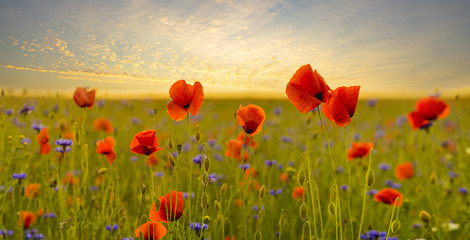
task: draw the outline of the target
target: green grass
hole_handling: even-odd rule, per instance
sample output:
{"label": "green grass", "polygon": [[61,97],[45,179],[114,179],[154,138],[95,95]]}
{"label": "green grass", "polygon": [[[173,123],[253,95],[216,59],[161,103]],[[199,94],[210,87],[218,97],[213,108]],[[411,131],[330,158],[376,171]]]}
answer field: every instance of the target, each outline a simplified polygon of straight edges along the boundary
{"label": "green grass", "polygon": [[[359,233],[368,158],[350,161],[351,182],[349,187],[351,220],[348,211],[348,193],[339,187],[348,184],[348,179],[345,150],[359,133],[359,141],[369,141],[374,143],[371,168],[375,174],[375,184],[365,190],[385,188],[387,178],[400,185],[405,199],[398,216],[401,227],[389,235],[404,239],[465,239],[470,228],[469,200],[457,190],[461,187],[469,188],[469,158],[470,104],[468,99],[446,100],[452,106],[449,116],[434,123],[429,132],[412,130],[406,119],[400,127],[396,123],[397,117],[404,116],[414,108],[414,101],[380,100],[375,107],[368,107],[366,101],[360,101],[351,124],[345,130],[334,125],[322,116],[331,144],[331,155],[336,167],[345,170],[336,172],[339,195],[330,190],[333,184],[330,157],[324,132],[316,112],[301,115],[289,101],[271,100],[205,100],[197,117],[191,117],[188,130],[187,121],[173,122],[166,112],[166,101],[105,101],[101,108],[99,94],[91,110],[78,108],[71,99],[0,97],[0,186],[0,228],[15,231],[9,239],[24,239],[23,230],[18,224],[18,212],[25,210],[35,212],[42,208],[45,213],[55,212],[55,219],[39,217],[33,226],[49,239],[118,239],[133,236],[136,228],[147,221],[151,204],[170,190],[193,192],[194,198],[184,201],[185,209],[182,219],[165,225],[169,231],[164,239],[222,239],[227,236],[243,239],[245,232],[243,216],[247,215],[246,222],[248,239],[260,238],[275,239],[279,231],[282,239],[308,239],[308,231],[312,237],[357,239],[359,234],[371,229],[387,231],[391,222],[392,206],[373,201],[373,196],[366,196],[363,226]],[[239,106],[249,103],[261,106],[266,111],[266,121],[260,134],[253,137],[259,146],[250,150],[250,168],[257,169],[257,177],[247,179],[245,191],[246,208],[235,205],[241,198],[241,172],[238,161],[224,157],[226,143],[243,131],[236,121],[235,112]],[[158,152],[159,164],[152,168],[152,173],[163,172],[163,177],[150,177],[150,169],[145,163],[145,156],[131,153],[129,145],[135,133],[156,128],[160,144],[164,149]],[[111,167],[104,157],[97,153],[95,142],[109,136],[103,132],[95,132],[91,126],[96,117],[105,117],[113,122],[116,158]],[[61,122],[65,129],[80,135],[61,162],[54,150],[55,141],[65,134],[57,128]],[[39,122],[48,127],[52,152],[41,156],[36,138],[37,132],[30,127],[33,122]],[[177,151],[168,147],[170,133],[175,144],[187,144],[189,135],[194,136],[196,131],[198,125],[201,139],[193,143],[176,158],[176,166],[170,171],[168,154]],[[192,157],[204,153],[210,158],[210,168],[206,174],[215,173],[224,176],[214,183],[203,184],[205,170],[189,161]],[[407,161],[415,162],[415,177],[401,182],[394,176],[394,166]],[[297,178],[299,171],[305,171],[308,182],[303,201],[291,197],[292,189],[299,185]],[[32,200],[23,196],[21,188],[32,183],[41,183],[40,195]],[[423,209],[431,214],[430,230],[423,227],[413,227],[420,222],[418,215]],[[64,186],[61,179],[74,170],[81,183],[76,186]],[[341,207],[340,228],[335,226],[335,218],[328,209],[330,201]],[[198,234],[189,228],[189,222],[203,222],[205,217],[209,228]],[[18,113],[25,102],[36,107],[31,114],[23,116]],[[452,152],[442,146],[443,141],[453,141],[457,146]],[[284,167],[265,167],[265,160],[275,160]],[[260,198],[255,181],[267,189],[265,196]],[[13,173],[26,173],[27,177],[20,182],[12,178]],[[119,223],[118,231],[107,231],[105,226]],[[390,171],[382,171],[377,167],[383,163],[391,165]],[[448,230],[449,221],[461,225],[458,229]],[[281,173],[288,174],[289,180],[286,184],[280,180]],[[5,109],[15,109],[11,117],[2,113]],[[31,144],[21,144],[22,136],[31,139]],[[280,188],[282,193],[273,197],[269,192]],[[283,108],[280,115],[273,115],[273,108]],[[109,168],[105,174],[97,173],[100,168]],[[308,209],[299,210],[304,200]],[[20,127],[14,124],[14,119],[24,125]],[[449,171],[455,173],[456,177],[450,178]],[[290,142],[281,141],[282,137],[289,138]],[[218,202],[220,209],[215,208],[214,201]],[[201,202],[209,202],[203,209]],[[252,210],[256,205],[261,211]],[[138,161],[130,161],[134,155]]]}

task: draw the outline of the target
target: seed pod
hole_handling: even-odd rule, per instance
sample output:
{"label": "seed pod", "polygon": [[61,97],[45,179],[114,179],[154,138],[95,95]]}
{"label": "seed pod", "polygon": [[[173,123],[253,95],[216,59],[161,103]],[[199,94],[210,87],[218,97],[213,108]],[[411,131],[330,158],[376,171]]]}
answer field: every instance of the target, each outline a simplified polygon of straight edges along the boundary
{"label": "seed pod", "polygon": [[73,138],[76,143],[80,144],[80,133],[78,125],[78,122],[74,122],[73,125]]}
{"label": "seed pod", "polygon": [[177,150],[180,155],[182,148],[182,144],[177,144]]}
{"label": "seed pod", "polygon": [[223,196],[227,189],[227,184],[225,183],[221,186],[220,191],[221,196]]}
{"label": "seed pod", "polygon": [[302,240],[307,240],[311,239],[310,234],[311,236],[311,228],[310,223],[309,221],[305,221],[303,225],[301,237]]}
{"label": "seed pod", "polygon": [[308,208],[306,203],[304,202],[303,202],[300,207],[299,210],[299,214],[302,220],[302,221],[306,221],[307,220],[308,212]]}
{"label": "seed pod", "polygon": [[209,178],[207,172],[204,172],[202,178],[202,182],[204,186],[207,186],[209,183]]}
{"label": "seed pod", "polygon": [[331,202],[328,204],[328,209],[330,213],[334,216],[335,216],[336,212],[336,207],[335,203]]}
{"label": "seed pod", "polygon": [[401,226],[401,222],[397,219],[396,219],[392,222],[391,231],[392,233],[396,233],[400,228]]}
{"label": "seed pod", "polygon": [[221,207],[220,203],[216,200],[214,202],[214,206],[218,212],[219,210],[220,212]]}
{"label": "seed pod", "polygon": [[431,219],[431,215],[426,211],[424,211],[424,210],[419,213],[419,218],[423,223],[427,224],[429,223]]}
{"label": "seed pod", "polygon": [[205,215],[207,216],[204,216],[203,221],[203,223],[207,224],[210,223],[211,220],[209,216]]}
{"label": "seed pod", "polygon": [[175,167],[176,163],[176,160],[171,153],[168,153],[168,158],[170,163],[172,167]]}
{"label": "seed pod", "polygon": [[257,240],[261,240],[262,239],[262,235],[260,230],[258,230],[255,232],[254,239]]}
{"label": "seed pod", "polygon": [[211,162],[209,157],[207,155],[206,157],[205,155],[203,164],[205,172],[209,172],[209,171],[211,167]]}
{"label": "seed pod", "polygon": [[370,169],[367,175],[367,183],[368,187],[372,187],[375,182],[375,174],[373,170],[371,169]]}
{"label": "seed pod", "polygon": [[266,193],[266,189],[265,185],[262,185],[259,191],[259,196],[261,200],[265,195]]}
{"label": "seed pod", "polygon": [[306,174],[304,169],[302,169],[298,172],[297,176],[297,180],[299,185],[303,186],[306,180]]}
{"label": "seed pod", "polygon": [[106,172],[110,170],[107,168],[102,168],[98,170],[98,174],[102,174],[101,175],[106,173]]}
{"label": "seed pod", "polygon": [[204,209],[208,207],[209,202],[209,198],[206,192],[204,192],[201,197],[201,207]]}
{"label": "seed pod", "polygon": [[436,171],[432,171],[429,177],[429,182],[432,184],[434,184],[437,180],[438,177]]}
{"label": "seed pod", "polygon": [[337,185],[335,184],[333,184],[330,189],[330,202],[336,202],[336,191]]}
{"label": "seed pod", "polygon": [[199,127],[200,126],[196,125],[196,131],[195,136],[194,136],[196,141],[199,141],[201,137],[200,130],[199,132]]}

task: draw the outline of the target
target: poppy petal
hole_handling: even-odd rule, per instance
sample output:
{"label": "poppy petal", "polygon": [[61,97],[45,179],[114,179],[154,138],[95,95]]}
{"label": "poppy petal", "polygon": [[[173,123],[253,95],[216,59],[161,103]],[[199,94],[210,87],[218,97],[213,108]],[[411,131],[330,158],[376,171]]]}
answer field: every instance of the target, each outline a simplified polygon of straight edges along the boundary
{"label": "poppy petal", "polygon": [[339,100],[348,113],[350,118],[354,115],[357,104],[359,94],[360,86],[351,86],[349,87],[339,87],[334,90],[334,94]]}
{"label": "poppy petal", "polygon": [[188,85],[185,80],[178,80],[171,86],[169,92],[170,96],[176,104],[184,108],[185,108],[189,107],[189,103],[190,104],[194,94],[193,90],[192,92],[188,87]]}
{"label": "poppy petal", "polygon": [[170,117],[175,121],[179,121],[183,119],[184,119],[187,114],[188,111],[184,108],[179,105],[174,103],[174,101],[171,102],[167,104],[167,111]]}
{"label": "poppy petal", "polygon": [[245,106],[244,108],[241,104],[240,107],[236,112],[237,116],[237,120],[239,124],[243,127],[244,131],[250,135],[251,136],[253,136],[260,132],[262,128],[262,126],[266,117],[264,110],[260,107],[255,105],[250,105]]}
{"label": "poppy petal", "polygon": [[105,153],[106,158],[110,165],[113,164],[114,161],[116,157],[116,155],[114,151],[112,151],[110,152],[106,154]]}
{"label": "poppy petal", "polygon": [[412,128],[413,129],[417,129],[424,125],[425,125],[428,123],[428,119],[427,121],[422,114],[416,111],[408,114],[407,117],[409,123]]}
{"label": "poppy petal", "polygon": [[194,85],[194,94],[190,105],[188,110],[191,114],[191,115],[195,116],[198,112],[203,102],[204,95],[203,90],[203,88],[200,82],[195,82]]}
{"label": "poppy petal", "polygon": [[155,221],[153,222],[148,222],[142,225],[135,230],[135,237],[140,237],[141,232],[143,236],[143,239],[149,239],[154,240],[163,238],[167,233],[167,229],[160,223]]}
{"label": "poppy petal", "polygon": [[337,126],[343,127],[349,124],[351,121],[349,114],[339,99],[333,95],[334,96],[330,97],[328,102],[321,107],[323,113],[324,113],[325,117],[331,121],[336,123]]}
{"label": "poppy petal", "polygon": [[40,154],[49,154],[49,153],[51,150],[51,145],[48,143],[43,143],[45,144],[41,144],[40,147]]}

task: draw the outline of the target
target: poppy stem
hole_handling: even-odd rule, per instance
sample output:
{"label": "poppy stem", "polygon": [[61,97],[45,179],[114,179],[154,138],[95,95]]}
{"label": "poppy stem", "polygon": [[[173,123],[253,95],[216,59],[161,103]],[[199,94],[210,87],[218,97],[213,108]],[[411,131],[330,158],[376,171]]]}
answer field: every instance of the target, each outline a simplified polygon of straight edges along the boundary
{"label": "poppy stem", "polygon": [[247,215],[245,197],[245,164],[244,166],[245,159],[244,150],[245,142],[246,140],[249,136],[246,132],[244,137],[241,149],[241,154],[242,164],[241,168],[242,174],[242,180],[241,193],[242,197],[243,213],[243,219],[244,235],[244,239],[248,239],[247,230]]}
{"label": "poppy stem", "polygon": [[[187,122],[188,142],[188,158],[189,172],[188,177],[189,175],[188,192],[189,196],[191,196],[192,188],[192,173],[191,154],[191,140],[190,121],[190,116],[188,111],[187,116]],[[191,197],[189,197],[188,200],[188,223],[192,222],[191,221]],[[190,232],[188,230],[188,237]]]}
{"label": "poppy stem", "polygon": [[317,107],[317,111],[322,127],[324,131],[327,142],[328,149],[330,157],[330,161],[332,170],[332,174],[334,181],[336,200],[336,207],[338,210],[336,215],[335,213],[335,218],[336,228],[340,227],[339,228],[339,230],[340,236],[339,234],[339,239],[343,239],[342,236],[342,231],[341,212],[341,208],[340,204],[338,187],[337,183],[336,172],[336,168],[334,162],[333,155],[331,149],[330,140],[325,126],[320,113],[320,109],[321,108]]}
{"label": "poppy stem", "polygon": [[[367,190],[369,187],[369,175],[371,171],[372,159],[372,149],[371,147],[369,154],[368,168],[365,177],[365,184],[363,192],[363,198],[362,207],[361,218],[359,227],[358,232],[358,238],[356,239],[360,240],[361,238],[361,233],[364,220],[365,211],[366,207],[366,202]],[[348,169],[349,171],[349,166]]]}
{"label": "poppy stem", "polygon": [[348,214],[351,230],[351,239],[354,239],[354,233],[353,220],[351,212],[351,192],[352,188],[351,183],[351,173],[350,166],[347,153],[348,149],[347,134],[347,126],[346,126],[343,128],[344,132],[344,137],[346,149],[345,156],[346,156],[346,160],[348,173],[348,181],[347,200],[347,204]]}

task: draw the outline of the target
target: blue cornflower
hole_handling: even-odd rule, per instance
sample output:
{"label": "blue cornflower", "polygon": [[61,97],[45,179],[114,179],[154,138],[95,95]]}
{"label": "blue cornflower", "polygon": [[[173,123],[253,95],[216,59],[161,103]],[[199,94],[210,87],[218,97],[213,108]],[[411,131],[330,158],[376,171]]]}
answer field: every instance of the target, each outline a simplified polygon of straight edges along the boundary
{"label": "blue cornflower", "polygon": [[131,156],[130,159],[130,161],[134,162],[138,161],[138,157],[136,156]]}
{"label": "blue cornflower", "polygon": [[199,231],[204,230],[208,228],[208,225],[204,223],[197,223],[191,222],[190,225],[190,229],[192,230]]}
{"label": "blue cornflower", "polygon": [[393,185],[393,181],[390,179],[386,179],[384,183],[385,183],[386,186],[391,187]]}
{"label": "blue cornflower", "polygon": [[464,187],[460,187],[458,190],[461,194],[466,195],[467,195],[468,192],[466,188]]}
{"label": "blue cornflower", "polygon": [[356,141],[360,140],[361,136],[360,134],[356,133],[356,135],[355,133],[353,137],[354,141]]}
{"label": "blue cornflower", "polygon": [[218,161],[223,161],[224,158],[221,154],[217,153],[215,155],[214,153],[214,158]]}
{"label": "blue cornflower", "polygon": [[277,107],[273,109],[273,115],[276,115],[277,116],[281,114],[282,112],[282,108],[281,107]]}
{"label": "blue cornflower", "polygon": [[[64,153],[64,147],[56,147],[55,150],[56,152],[60,153]],[[71,150],[71,148],[69,147],[65,147],[65,152],[70,152]]]}
{"label": "blue cornflower", "polygon": [[0,236],[8,236],[8,237],[12,235],[13,235],[13,231],[11,230],[5,230],[1,229],[0,232]]}
{"label": "blue cornflower", "polygon": [[156,172],[153,174],[157,177],[163,177],[164,176],[164,172],[162,171],[158,171],[160,172]]}
{"label": "blue cornflower", "polygon": [[266,167],[270,167],[277,164],[278,163],[274,160],[265,160],[264,164],[265,164]]}
{"label": "blue cornflower", "polygon": [[199,154],[192,158],[192,162],[196,164],[201,164],[207,156],[202,154]]}
{"label": "blue cornflower", "polygon": [[457,174],[455,172],[451,171],[449,171],[448,174],[449,178],[451,178],[452,179],[457,177]]}
{"label": "blue cornflower", "polygon": [[366,194],[370,196],[372,196],[378,193],[378,190],[374,189],[371,190],[366,193]]}
{"label": "blue cornflower", "polygon": [[217,142],[217,140],[215,139],[211,139],[207,141],[208,146],[212,147],[213,148],[216,146]]}
{"label": "blue cornflower", "polygon": [[28,107],[26,103],[24,104],[22,109],[20,109],[20,114],[24,115],[28,114],[34,110],[34,106],[30,106]]}
{"label": "blue cornflower", "polygon": [[63,147],[72,146],[73,142],[71,139],[60,139],[56,140],[56,145],[59,145]]}
{"label": "blue cornflower", "polygon": [[104,228],[108,231],[117,231],[118,229],[118,225],[117,223],[113,225],[108,225]]}
{"label": "blue cornflower", "polygon": [[388,171],[390,168],[390,164],[382,163],[378,165],[378,168],[383,171]]}
{"label": "blue cornflower", "polygon": [[25,145],[27,145],[31,144],[31,140],[29,138],[25,137],[21,139],[21,143]]}
{"label": "blue cornflower", "polygon": [[341,185],[340,188],[341,190],[346,191],[348,190],[348,185]]}
{"label": "blue cornflower", "polygon": [[249,168],[250,166],[250,164],[248,163],[244,164],[240,164],[239,167],[240,169],[244,168],[242,169],[245,170]]}
{"label": "blue cornflower", "polygon": [[405,122],[406,124],[407,118],[407,117],[403,115],[401,115],[397,117],[395,121],[395,123],[397,127],[401,127]]}
{"label": "blue cornflower", "polygon": [[12,177],[14,178],[12,179],[22,179],[26,178],[27,174],[26,176],[26,173],[14,173]]}
{"label": "blue cornflower", "polygon": [[14,110],[12,109],[6,109],[3,111],[5,115],[10,116],[13,114]]}
{"label": "blue cornflower", "polygon": [[336,171],[337,173],[341,173],[344,172],[344,167],[342,166],[338,166],[337,168],[336,166]]}
{"label": "blue cornflower", "polygon": [[282,194],[282,189],[277,189],[276,191],[276,195],[278,195]]}
{"label": "blue cornflower", "polygon": [[377,99],[370,99],[367,101],[367,105],[370,107],[374,107],[377,103]]}
{"label": "blue cornflower", "polygon": [[209,174],[208,177],[208,178],[214,182],[217,180],[217,174],[215,173],[211,173],[213,174]]}
{"label": "blue cornflower", "polygon": [[43,125],[39,123],[40,124],[33,123],[31,126],[33,130],[39,131],[38,132],[42,130],[45,126],[43,126]]}
{"label": "blue cornflower", "polygon": [[392,183],[390,187],[394,189],[401,189],[402,185],[401,183]]}
{"label": "blue cornflower", "polygon": [[266,134],[267,135],[263,135],[263,140],[266,141],[270,139],[270,135]]}
{"label": "blue cornflower", "polygon": [[288,136],[284,135],[282,136],[281,137],[281,141],[285,143],[292,143],[292,138]]}
{"label": "blue cornflower", "polygon": [[385,135],[385,131],[381,130],[377,130],[374,135],[375,138],[378,139],[383,138]]}
{"label": "blue cornflower", "polygon": [[135,117],[131,117],[130,120],[132,124],[136,125],[140,125],[142,121],[140,118]]}
{"label": "blue cornflower", "polygon": [[183,192],[183,194],[182,194],[184,199],[187,199],[189,197],[193,198],[194,197],[194,193],[192,191],[190,194],[187,192]]}
{"label": "blue cornflower", "polygon": [[94,185],[91,185],[87,188],[91,191],[97,191],[100,189],[98,187]]}
{"label": "blue cornflower", "polygon": [[277,167],[280,171],[281,170],[284,168],[284,165],[282,164],[278,164]]}

